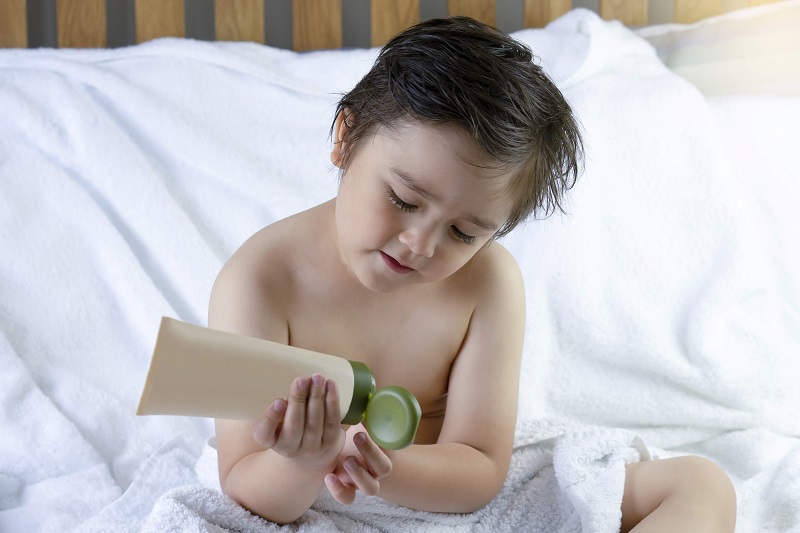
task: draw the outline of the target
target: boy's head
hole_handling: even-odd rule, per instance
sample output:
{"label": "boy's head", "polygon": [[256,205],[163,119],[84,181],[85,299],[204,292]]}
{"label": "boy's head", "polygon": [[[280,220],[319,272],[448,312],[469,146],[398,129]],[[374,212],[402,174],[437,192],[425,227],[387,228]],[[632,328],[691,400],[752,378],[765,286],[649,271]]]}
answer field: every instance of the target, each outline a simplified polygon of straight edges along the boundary
{"label": "boy's head", "polygon": [[507,192],[513,204],[510,219],[497,231],[497,236],[504,235],[532,214],[550,214],[561,207],[562,196],[574,183],[581,165],[582,145],[578,124],[563,96],[538,65],[532,62],[532,53],[527,47],[499,31],[467,17],[450,17],[422,22],[397,35],[383,48],[369,73],[338,102],[336,117],[344,113],[346,125],[339,165],[344,170],[364,142],[381,127],[392,128],[410,121],[425,123],[452,123],[464,128],[491,163],[500,170],[512,170]]}

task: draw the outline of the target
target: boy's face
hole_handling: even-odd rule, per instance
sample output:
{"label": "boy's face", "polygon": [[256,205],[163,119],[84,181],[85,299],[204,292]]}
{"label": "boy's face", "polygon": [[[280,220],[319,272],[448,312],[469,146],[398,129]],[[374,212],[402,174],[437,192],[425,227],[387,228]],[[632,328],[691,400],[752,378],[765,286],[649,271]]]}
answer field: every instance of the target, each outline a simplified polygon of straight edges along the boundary
{"label": "boy's face", "polygon": [[[462,129],[453,125],[433,125],[410,122],[392,129],[380,128],[374,136],[364,137],[343,176],[336,202],[336,228],[340,256],[349,270],[365,287],[378,292],[387,292],[409,284],[441,281],[460,269],[487,243],[510,216],[511,202],[504,192],[510,173],[489,168],[481,151]],[[331,158],[337,164],[341,144],[336,143]],[[341,137],[343,125],[340,120],[335,131],[335,140]]]}

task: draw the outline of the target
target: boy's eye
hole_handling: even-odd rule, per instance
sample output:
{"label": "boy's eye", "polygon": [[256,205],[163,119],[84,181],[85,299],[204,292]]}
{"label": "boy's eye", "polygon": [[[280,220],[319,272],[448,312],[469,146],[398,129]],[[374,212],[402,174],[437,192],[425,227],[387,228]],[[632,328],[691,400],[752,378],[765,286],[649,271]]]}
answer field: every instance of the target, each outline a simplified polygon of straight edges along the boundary
{"label": "boy's eye", "polygon": [[410,212],[416,210],[417,206],[408,203],[399,198],[393,189],[389,188],[387,192],[390,201],[397,207],[403,211]]}
{"label": "boy's eye", "polygon": [[461,231],[455,226],[451,226],[453,232],[456,237],[460,240],[466,244],[471,245],[477,241],[477,237],[465,234]]}
{"label": "boy's eye", "polygon": [[[399,197],[392,188],[388,188],[387,193],[389,199],[396,207],[405,212],[412,212],[419,208],[417,206],[406,202]],[[455,226],[451,226],[451,230],[456,238],[466,244],[471,245],[477,241],[477,237],[466,234],[460,230]]]}

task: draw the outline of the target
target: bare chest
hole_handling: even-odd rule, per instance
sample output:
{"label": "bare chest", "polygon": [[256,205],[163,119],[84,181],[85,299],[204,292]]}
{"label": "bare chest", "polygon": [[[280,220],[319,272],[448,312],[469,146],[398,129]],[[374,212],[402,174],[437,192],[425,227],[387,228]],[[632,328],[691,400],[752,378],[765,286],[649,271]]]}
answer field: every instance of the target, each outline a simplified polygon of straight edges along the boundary
{"label": "bare chest", "polygon": [[364,300],[352,295],[317,290],[301,295],[295,301],[299,304],[290,316],[290,344],[363,362],[372,370],[378,386],[399,385],[411,391],[418,399],[424,415],[433,416],[444,411],[450,369],[466,334],[471,311],[454,298],[440,298],[434,293],[425,298],[384,297]]}

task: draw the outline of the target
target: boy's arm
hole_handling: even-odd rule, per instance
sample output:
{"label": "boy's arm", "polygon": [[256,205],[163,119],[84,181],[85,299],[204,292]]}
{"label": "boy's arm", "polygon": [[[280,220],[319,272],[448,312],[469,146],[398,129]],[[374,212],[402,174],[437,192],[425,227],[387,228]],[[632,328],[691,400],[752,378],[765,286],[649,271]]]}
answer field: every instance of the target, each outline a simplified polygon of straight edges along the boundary
{"label": "boy's arm", "polygon": [[480,287],[479,302],[472,317],[467,335],[451,372],[445,421],[436,445],[414,445],[404,450],[386,452],[392,462],[392,473],[380,482],[380,496],[395,503],[417,509],[438,512],[469,512],[477,510],[493,499],[505,481],[511,456],[517,411],[518,387],[525,318],[525,301],[522,277],[516,262],[506,250],[497,244],[492,259],[481,266]]}
{"label": "boy's arm", "polygon": [[[287,523],[296,520],[309,508],[319,495],[324,485],[324,477],[333,467],[344,440],[343,431],[339,422],[338,393],[328,396],[324,382],[321,388],[311,382],[307,389],[296,379],[290,392],[289,403],[277,402],[266,408],[260,421],[216,420],[216,433],[220,482],[223,492],[254,513],[279,523]],[[269,308],[270,303],[280,302],[284,287],[265,288],[256,271],[254,262],[247,257],[248,247],[244,246],[226,265],[220,273],[213,287],[209,309],[209,327],[284,343],[288,343],[288,327],[277,306]],[[329,442],[333,429],[340,434],[338,448],[314,455],[310,461],[288,459],[264,445],[271,435],[255,435],[261,443],[256,442],[253,432],[258,424],[271,418],[289,419],[302,414],[291,406],[307,405],[310,413],[313,404],[316,412],[335,412],[335,422],[328,431]]]}
{"label": "boy's arm", "polygon": [[[295,455],[284,456],[271,449],[276,441],[266,445],[267,434],[251,437],[253,424],[248,422],[244,428],[236,427],[239,421],[217,420],[217,444],[219,452],[220,482],[224,493],[252,512],[277,523],[288,523],[297,519],[313,504],[322,489],[324,477],[335,465],[338,452],[344,440],[344,435],[338,420],[338,396],[330,396],[326,402],[320,394],[315,397],[314,391],[304,397],[296,379],[292,386],[289,405],[292,405],[292,397],[300,399],[293,405],[310,405],[317,400],[324,409],[323,401],[329,405],[330,418],[341,437],[330,431],[327,441],[318,434],[317,446],[309,446],[306,442],[309,432],[305,432],[302,447],[293,448]],[[280,418],[284,414],[275,412],[270,405],[262,418]],[[312,454],[306,453],[311,448]]]}

